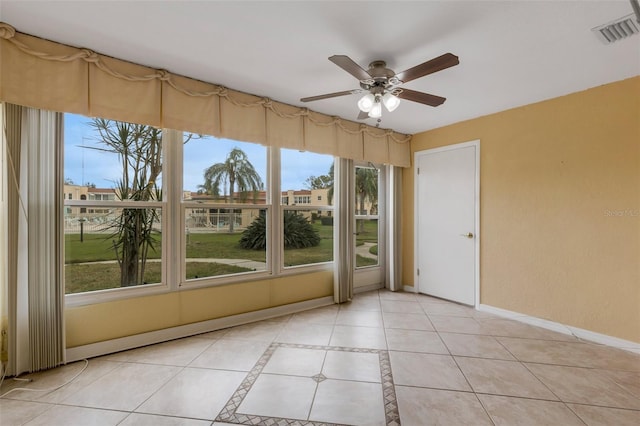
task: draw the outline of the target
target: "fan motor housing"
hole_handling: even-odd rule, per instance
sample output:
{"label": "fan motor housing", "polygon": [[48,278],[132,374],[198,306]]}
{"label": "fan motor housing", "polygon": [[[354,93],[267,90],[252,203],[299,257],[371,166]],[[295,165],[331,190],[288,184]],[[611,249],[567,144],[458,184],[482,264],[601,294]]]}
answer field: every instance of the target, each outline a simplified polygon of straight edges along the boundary
{"label": "fan motor housing", "polygon": [[371,78],[366,80],[361,80],[360,84],[361,88],[371,91],[374,94],[378,93],[382,94],[385,88],[389,85],[390,81],[395,75],[394,71],[386,67],[386,62],[381,60],[377,60],[370,63],[367,71]]}
{"label": "fan motor housing", "polygon": [[391,70],[386,67],[386,62],[381,60],[377,60],[370,63],[368,72],[376,82],[382,81],[386,81],[391,77],[395,76],[395,71]]}

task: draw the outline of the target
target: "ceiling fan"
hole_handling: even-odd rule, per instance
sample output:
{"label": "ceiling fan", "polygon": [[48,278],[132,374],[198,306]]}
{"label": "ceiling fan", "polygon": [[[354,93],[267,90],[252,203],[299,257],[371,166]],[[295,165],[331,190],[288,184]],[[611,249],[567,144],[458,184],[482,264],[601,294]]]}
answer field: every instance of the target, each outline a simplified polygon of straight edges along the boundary
{"label": "ceiling fan", "polygon": [[403,84],[413,80],[459,64],[459,58],[449,52],[440,56],[396,74],[395,72],[387,68],[385,61],[377,60],[370,63],[367,71],[346,55],[335,55],[327,58],[360,81],[360,89],[350,90],[303,98],[299,100],[303,102],[308,102],[348,95],[368,92],[358,102],[360,113],[357,119],[374,118],[380,118],[382,114],[382,105],[391,112],[397,108],[402,98],[411,101],[435,107],[442,104],[447,98],[399,87]]}

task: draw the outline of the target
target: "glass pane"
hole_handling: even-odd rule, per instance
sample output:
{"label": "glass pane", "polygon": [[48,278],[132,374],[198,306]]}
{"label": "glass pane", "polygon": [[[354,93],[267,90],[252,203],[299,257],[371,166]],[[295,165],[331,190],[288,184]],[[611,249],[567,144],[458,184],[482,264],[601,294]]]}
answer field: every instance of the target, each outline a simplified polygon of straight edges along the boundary
{"label": "glass pane", "polygon": [[65,114],[64,145],[64,200],[115,200],[156,201],[162,199],[162,137],[161,130],[151,126],[94,118],[71,114]]}
{"label": "glass pane", "polygon": [[158,283],[162,282],[161,263],[162,242],[161,225],[161,209],[102,208],[89,206],[83,207],[66,207],[64,216],[65,258],[65,266],[64,270],[66,294]]}
{"label": "glass pane", "polygon": [[369,167],[355,167],[355,200],[356,204],[355,208],[356,250],[356,267],[362,267],[378,265],[378,204],[379,173],[377,169]]}
{"label": "glass pane", "polygon": [[356,228],[357,232],[356,241],[356,267],[362,267],[378,265],[378,219],[360,219],[356,218]]}
{"label": "glass pane", "polygon": [[328,206],[332,205],[333,192],[334,156],[286,149],[281,149],[281,187],[282,191],[280,203],[287,206]]}
{"label": "glass pane", "polygon": [[333,217],[331,211],[320,212],[308,210],[285,210],[283,221],[284,266],[288,267],[333,261]]}
{"label": "glass pane", "polygon": [[192,279],[266,270],[266,209],[243,208],[239,209],[205,208],[186,208],[185,212],[186,270],[186,280]]}
{"label": "glass pane", "polygon": [[267,197],[266,187],[267,151],[266,147],[257,144],[217,138],[209,136],[186,135],[184,145],[183,200],[218,203],[245,204],[266,204]]}
{"label": "glass pane", "polygon": [[286,149],[281,149],[281,205],[287,206],[308,207],[308,210],[284,210],[283,236],[284,256],[283,262],[285,267],[305,265],[333,261],[333,210],[324,210],[333,204],[333,182],[334,156]]}
{"label": "glass pane", "polygon": [[377,169],[366,167],[355,167],[355,195],[356,201],[355,212],[356,216],[363,215],[378,215],[378,184],[379,178]]}

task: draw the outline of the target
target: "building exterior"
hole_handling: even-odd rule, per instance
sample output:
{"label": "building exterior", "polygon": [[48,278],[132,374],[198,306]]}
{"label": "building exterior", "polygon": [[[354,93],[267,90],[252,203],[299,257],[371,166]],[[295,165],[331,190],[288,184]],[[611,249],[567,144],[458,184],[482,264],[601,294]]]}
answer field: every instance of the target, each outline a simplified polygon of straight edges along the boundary
{"label": "building exterior", "polygon": [[[108,201],[114,201],[117,199],[115,190],[110,188],[98,188],[84,185],[64,184],[63,193],[64,200],[73,200]],[[69,215],[88,214],[102,214],[108,212],[108,209],[76,207],[71,207],[67,206],[65,209],[65,216]]]}
{"label": "building exterior", "polygon": [[[194,193],[190,191],[183,191],[184,201],[194,201],[206,204],[215,204],[215,207],[192,208],[187,210],[186,225],[188,229],[193,230],[212,228],[222,230],[228,229],[229,222],[233,220],[235,229],[243,229],[259,216],[261,209],[254,207],[258,205],[266,205],[266,191],[258,191],[254,199],[251,193],[246,198],[244,203],[253,205],[247,208],[242,208],[242,198],[239,192],[234,193],[234,203],[237,207],[232,209],[228,208],[221,208],[218,204],[229,204],[229,196],[220,196],[216,197],[211,195]],[[304,210],[295,209],[310,220],[315,220],[316,217],[325,216],[331,216],[332,212],[324,208],[332,205],[329,196],[329,189],[299,190],[289,190],[281,192],[281,206],[305,207]]]}

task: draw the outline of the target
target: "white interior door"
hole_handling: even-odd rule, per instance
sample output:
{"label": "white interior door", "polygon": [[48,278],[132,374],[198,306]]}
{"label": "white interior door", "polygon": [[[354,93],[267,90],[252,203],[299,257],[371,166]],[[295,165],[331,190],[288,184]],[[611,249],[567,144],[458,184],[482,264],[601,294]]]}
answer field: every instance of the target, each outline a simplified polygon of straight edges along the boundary
{"label": "white interior door", "polygon": [[478,285],[478,216],[479,142],[475,141],[416,153],[416,263],[417,269],[416,276],[418,292],[470,305],[475,305]]}

